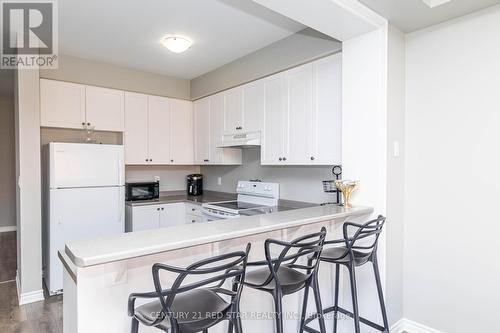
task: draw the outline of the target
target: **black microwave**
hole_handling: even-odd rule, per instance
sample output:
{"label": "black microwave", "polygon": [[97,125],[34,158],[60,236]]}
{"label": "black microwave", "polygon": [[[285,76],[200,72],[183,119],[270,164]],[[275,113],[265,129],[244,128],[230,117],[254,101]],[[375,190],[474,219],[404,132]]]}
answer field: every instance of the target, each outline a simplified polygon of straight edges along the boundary
{"label": "black microwave", "polygon": [[127,182],[126,185],[126,201],[148,200],[159,199],[159,182]]}

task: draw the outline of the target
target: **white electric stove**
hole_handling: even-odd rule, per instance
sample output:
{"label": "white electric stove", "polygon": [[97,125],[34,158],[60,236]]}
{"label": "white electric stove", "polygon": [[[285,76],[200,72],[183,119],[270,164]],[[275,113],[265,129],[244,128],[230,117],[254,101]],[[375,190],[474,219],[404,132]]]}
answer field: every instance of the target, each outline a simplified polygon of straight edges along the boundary
{"label": "white electric stove", "polygon": [[256,181],[239,181],[237,187],[237,200],[217,202],[202,205],[204,220],[208,221],[220,219],[236,218],[236,217],[270,213],[277,209],[279,198],[279,183],[267,183]]}

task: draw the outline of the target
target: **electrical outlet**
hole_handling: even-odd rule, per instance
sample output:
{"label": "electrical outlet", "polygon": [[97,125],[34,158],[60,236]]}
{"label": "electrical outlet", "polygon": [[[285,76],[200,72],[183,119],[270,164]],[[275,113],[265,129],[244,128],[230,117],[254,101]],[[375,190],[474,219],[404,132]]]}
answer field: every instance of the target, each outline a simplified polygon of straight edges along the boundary
{"label": "electrical outlet", "polygon": [[222,177],[217,177],[217,185],[220,186],[222,185]]}
{"label": "electrical outlet", "polygon": [[160,182],[160,176],[154,176],[154,181],[156,182]]}

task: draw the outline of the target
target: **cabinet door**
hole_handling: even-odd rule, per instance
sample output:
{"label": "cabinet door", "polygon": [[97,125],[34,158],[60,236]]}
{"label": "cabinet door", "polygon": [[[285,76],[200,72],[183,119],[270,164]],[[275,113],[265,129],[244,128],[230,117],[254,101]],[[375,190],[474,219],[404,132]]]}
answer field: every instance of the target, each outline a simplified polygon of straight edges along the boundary
{"label": "cabinet door", "polygon": [[81,129],[85,121],[85,86],[78,84],[50,80],[40,79],[40,96],[41,126],[50,127],[75,128]]}
{"label": "cabinet door", "polygon": [[242,87],[237,87],[227,91],[223,93],[224,99],[224,132],[229,134],[238,132],[243,130],[243,100]]}
{"label": "cabinet door", "polygon": [[286,94],[284,78],[282,74],[277,74],[265,80],[265,101],[264,124],[264,130],[262,134],[261,159],[261,164],[276,164],[280,165],[284,163],[280,161],[284,156],[284,143],[286,119],[285,113],[286,101]]}
{"label": "cabinet door", "polygon": [[170,159],[170,164],[194,164],[193,122],[193,104],[189,101],[175,99],[171,99],[170,102]]}
{"label": "cabinet door", "polygon": [[148,96],[149,125],[148,138],[148,146],[149,164],[164,165],[170,163],[170,103],[169,98],[153,96]]}
{"label": "cabinet door", "polygon": [[310,163],[310,148],[311,138],[310,127],[312,112],[313,78],[312,64],[307,64],[285,72],[287,97],[287,120],[288,125],[285,131],[286,140],[285,141],[285,160],[284,164],[300,164],[302,165]]}
{"label": "cabinet door", "polygon": [[317,61],[313,64],[314,72],[314,83],[315,87],[314,102],[311,134],[312,132],[311,157],[311,164],[324,165],[341,164],[341,120],[341,54],[334,55]]}
{"label": "cabinet door", "polygon": [[124,137],[125,159],[125,163],[130,165],[145,164],[148,162],[148,96],[140,94],[125,92],[125,128]]}
{"label": "cabinet door", "polygon": [[178,225],[186,224],[186,220],[185,203],[174,203],[172,204],[167,204],[161,205],[160,210],[160,226],[161,228],[173,226]]}
{"label": "cabinet door", "polygon": [[264,110],[265,102],[265,84],[263,80],[260,80],[255,82],[244,85],[242,89],[243,99],[243,127],[246,132],[255,131],[261,131],[263,127]]}
{"label": "cabinet door", "polygon": [[124,132],[124,91],[90,86],[86,86],[86,121],[97,130],[107,131]]}
{"label": "cabinet door", "polygon": [[207,96],[207,98],[201,99],[194,102],[194,129],[195,151],[195,164],[205,164],[209,163],[210,157],[210,100]]}
{"label": "cabinet door", "polygon": [[223,148],[217,148],[217,146],[221,144],[223,135],[224,113],[224,97],[223,93],[221,93],[210,96],[210,154],[209,152],[210,157],[209,160],[210,164],[223,164]]}
{"label": "cabinet door", "polygon": [[160,205],[148,205],[146,206],[133,207],[132,218],[132,231],[139,231],[143,230],[156,229],[160,227]]}

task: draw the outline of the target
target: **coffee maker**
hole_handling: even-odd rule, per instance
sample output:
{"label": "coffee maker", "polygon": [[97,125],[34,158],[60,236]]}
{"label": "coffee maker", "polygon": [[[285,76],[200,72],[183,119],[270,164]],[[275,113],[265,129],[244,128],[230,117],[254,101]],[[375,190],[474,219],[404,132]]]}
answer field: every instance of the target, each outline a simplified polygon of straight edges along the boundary
{"label": "coffee maker", "polygon": [[203,175],[199,174],[191,174],[187,176],[187,191],[188,195],[195,196],[202,195],[203,193]]}

